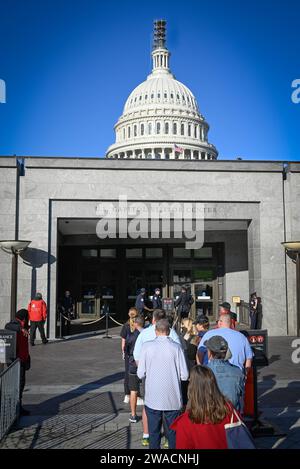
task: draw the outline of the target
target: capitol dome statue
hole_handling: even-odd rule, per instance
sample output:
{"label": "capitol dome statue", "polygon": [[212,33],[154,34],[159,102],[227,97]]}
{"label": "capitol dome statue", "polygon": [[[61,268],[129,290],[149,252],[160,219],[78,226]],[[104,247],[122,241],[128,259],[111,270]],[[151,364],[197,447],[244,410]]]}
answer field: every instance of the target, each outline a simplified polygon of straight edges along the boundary
{"label": "capitol dome statue", "polygon": [[157,20],[154,24],[154,39],[152,55],[153,63],[152,73],[148,76],[146,81],[137,86],[128,97],[122,114],[115,126],[116,142],[107,149],[106,158],[127,159],[177,159],[210,160],[217,158],[218,153],[214,145],[208,143],[208,134],[209,126],[200,112],[195,98],[191,91],[183,84],[176,80],[169,67],[170,53],[166,47],[166,20]]}

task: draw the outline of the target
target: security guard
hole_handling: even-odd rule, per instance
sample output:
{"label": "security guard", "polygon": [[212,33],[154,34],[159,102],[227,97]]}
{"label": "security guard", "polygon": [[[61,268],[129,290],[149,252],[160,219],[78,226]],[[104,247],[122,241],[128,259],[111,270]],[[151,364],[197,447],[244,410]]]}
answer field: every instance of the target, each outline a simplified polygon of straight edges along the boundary
{"label": "security guard", "polygon": [[146,311],[151,312],[152,310],[146,306],[145,301],[145,295],[146,291],[145,288],[141,288],[139,293],[136,299],[135,306],[139,313],[139,314],[144,316]]}
{"label": "security guard", "polygon": [[188,292],[186,287],[182,287],[180,295],[175,302],[175,307],[177,308],[177,312],[179,316],[180,320],[186,317],[188,317],[191,307],[191,306],[194,302],[192,295]]}
{"label": "security guard", "polygon": [[162,309],[162,300],[160,294],[160,289],[156,287],[154,295],[152,299],[153,309]]}

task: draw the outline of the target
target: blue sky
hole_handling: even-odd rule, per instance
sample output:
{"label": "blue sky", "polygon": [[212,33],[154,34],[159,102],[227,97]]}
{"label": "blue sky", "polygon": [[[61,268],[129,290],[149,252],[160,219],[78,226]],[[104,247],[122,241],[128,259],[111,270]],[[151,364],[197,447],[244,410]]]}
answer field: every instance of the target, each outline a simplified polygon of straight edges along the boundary
{"label": "blue sky", "polygon": [[115,141],[113,127],[121,113],[128,95],[150,72],[150,52],[153,19],[164,18],[168,21],[168,47],[171,52],[171,68],[176,77],[190,88],[196,97],[200,108],[210,125],[209,139],[219,149],[219,159],[233,159],[240,156],[246,159],[300,160],[300,105],[292,102],[292,81],[300,77],[300,2],[296,0],[209,0],[161,1],[43,0],[0,0],[0,79],[6,80],[7,102],[0,105],[0,155],[69,156],[104,156],[106,148]]}

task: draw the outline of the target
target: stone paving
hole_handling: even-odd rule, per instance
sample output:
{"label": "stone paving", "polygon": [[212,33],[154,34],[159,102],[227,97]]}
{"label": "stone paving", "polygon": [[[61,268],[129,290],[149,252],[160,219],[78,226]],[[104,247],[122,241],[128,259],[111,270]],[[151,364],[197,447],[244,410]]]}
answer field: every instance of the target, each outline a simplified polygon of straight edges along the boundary
{"label": "stone paving", "polygon": [[[110,330],[114,337],[106,340],[103,333],[88,335],[51,343],[45,346],[37,345],[31,350],[32,360],[32,368],[27,375],[27,383],[24,394],[24,405],[32,414],[27,417],[22,417],[0,445],[0,449],[9,448],[77,448],[112,449],[141,448],[142,423],[129,424],[129,405],[123,403],[123,362],[121,358],[120,347],[119,329]],[[259,371],[259,408],[262,413],[261,418],[278,427],[279,434],[286,433],[286,436],[261,437],[256,439],[257,448],[300,448],[300,365],[293,364],[291,360],[291,338],[271,338],[270,343],[270,365]],[[138,414],[141,415],[141,407],[138,407]]]}

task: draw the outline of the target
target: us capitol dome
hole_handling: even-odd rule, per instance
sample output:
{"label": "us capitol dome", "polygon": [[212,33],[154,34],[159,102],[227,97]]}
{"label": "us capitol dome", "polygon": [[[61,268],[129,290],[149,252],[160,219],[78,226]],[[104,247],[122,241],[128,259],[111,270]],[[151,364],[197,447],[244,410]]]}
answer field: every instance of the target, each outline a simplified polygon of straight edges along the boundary
{"label": "us capitol dome", "polygon": [[145,81],[136,87],[129,96],[125,104],[123,112],[115,126],[116,142],[107,149],[106,158],[121,159],[176,159],[209,160],[217,159],[218,153],[214,145],[208,142],[208,135],[209,125],[199,110],[197,102],[192,92],[183,84],[176,80],[169,67],[170,53],[166,47],[166,21],[157,19],[154,23],[154,38],[152,55],[153,65],[152,72]]}

